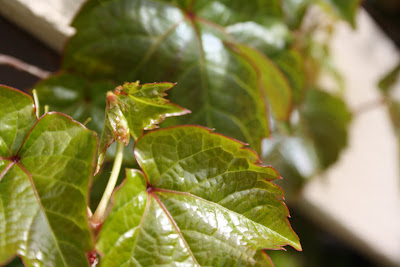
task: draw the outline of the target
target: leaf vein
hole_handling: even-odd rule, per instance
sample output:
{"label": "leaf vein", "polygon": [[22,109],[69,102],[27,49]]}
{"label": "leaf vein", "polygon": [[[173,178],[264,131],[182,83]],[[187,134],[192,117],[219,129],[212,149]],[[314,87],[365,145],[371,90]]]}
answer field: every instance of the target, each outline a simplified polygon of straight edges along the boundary
{"label": "leaf vein", "polygon": [[194,262],[197,266],[200,266],[191,249],[187,242],[183,236],[181,231],[174,219],[167,209],[158,197],[153,193],[150,194],[153,196],[167,216],[176,230],[182,241],[185,245]]}
{"label": "leaf vein", "polygon": [[49,229],[54,241],[57,248],[57,250],[61,258],[64,265],[64,266],[68,266],[68,264],[67,264],[63,254],[58,242],[60,241],[57,239],[52,227],[49,221],[49,219],[44,211],[45,210],[41,202],[40,196],[38,194],[37,190],[33,181],[32,175],[30,173],[21,163],[18,163],[18,164],[22,170],[26,173],[29,178],[31,185],[33,189],[39,206],[45,216],[44,216]]}
{"label": "leaf vein", "polygon": [[[187,195],[194,198],[204,201],[213,206],[217,206],[224,210],[228,213],[233,213],[237,215],[235,216],[242,217],[243,217],[249,220],[251,220],[244,215],[235,211],[229,209],[223,206],[218,203],[208,200],[193,194],[187,192],[183,192],[170,190],[161,189],[163,190],[157,190],[160,192],[164,192],[168,194],[180,194]],[[283,240],[287,241],[288,244],[292,243],[292,241],[274,230],[260,223],[253,221],[251,221],[255,224],[262,227],[267,229],[283,239]]]}
{"label": "leaf vein", "polygon": [[[162,176],[172,169],[177,165],[188,159],[192,158],[195,156],[207,151],[212,150],[218,148],[222,148],[222,146],[215,146],[217,147],[213,147],[205,149],[204,149],[200,151],[190,155],[190,156],[177,160],[174,164],[169,167],[163,172],[159,175],[159,178],[153,183],[153,187],[154,186],[161,180]],[[156,165],[158,169],[158,164],[156,164]],[[160,171],[158,172],[160,173]]]}
{"label": "leaf vein", "polygon": [[138,242],[139,236],[141,232],[142,226],[146,217],[147,214],[150,208],[150,199],[148,196],[146,206],[144,211],[140,222],[138,226],[137,226],[139,229],[134,243],[132,247],[132,249],[130,254],[133,258],[134,256],[134,252]]}

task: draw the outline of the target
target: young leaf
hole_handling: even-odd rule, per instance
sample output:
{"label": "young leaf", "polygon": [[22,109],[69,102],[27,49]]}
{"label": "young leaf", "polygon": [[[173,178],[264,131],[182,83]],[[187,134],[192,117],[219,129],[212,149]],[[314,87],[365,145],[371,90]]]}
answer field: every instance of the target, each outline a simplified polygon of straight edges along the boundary
{"label": "young leaf", "polygon": [[262,167],[256,164],[258,160],[257,155],[251,150],[243,148],[243,144],[218,134],[214,134],[205,128],[193,126],[183,126],[149,132],[138,140],[135,146],[135,154],[143,172],[131,169],[127,171],[127,178],[114,197],[114,206],[102,228],[98,242],[98,249],[102,256],[101,266],[120,266],[127,264],[142,266],[166,265],[171,266],[181,265],[188,266],[254,266],[269,266],[268,257],[261,251],[265,249],[279,249],[288,244],[299,250],[301,246],[287,219],[288,211],[282,200],[283,196],[281,189],[269,181],[280,177],[272,167]]}
{"label": "young leaf", "polygon": [[65,115],[54,113],[48,113],[37,121],[33,101],[28,95],[11,88],[0,86],[0,155],[0,264],[6,263],[17,253],[28,266],[42,265],[57,266],[87,266],[88,262],[84,253],[93,249],[93,243],[89,228],[86,214],[87,210],[88,187],[92,171],[92,164],[97,142],[95,134]]}
{"label": "young leaf", "polygon": [[114,93],[110,92],[107,93],[106,117],[102,136],[99,149],[99,155],[96,173],[99,171],[107,149],[111,144],[117,140],[128,146],[130,134],[136,140],[142,135],[144,130],[148,130],[156,128],[158,124],[166,117],[183,115],[189,113],[190,111],[171,103],[164,97],[166,91],[172,88],[175,85],[171,83],[158,83],[139,85],[139,81],[134,83],[126,83],[122,86],[116,88]]}

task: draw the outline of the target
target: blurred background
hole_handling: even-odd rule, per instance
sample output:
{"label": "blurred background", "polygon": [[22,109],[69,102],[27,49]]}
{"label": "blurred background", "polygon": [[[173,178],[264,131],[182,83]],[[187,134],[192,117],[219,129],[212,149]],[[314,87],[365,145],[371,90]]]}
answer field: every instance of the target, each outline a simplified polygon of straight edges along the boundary
{"label": "blurred background", "polygon": [[[399,146],[396,128],[396,112],[392,112],[383,104],[385,96],[378,89],[379,82],[395,70],[400,60],[398,49],[400,45],[400,0],[369,0],[362,3],[356,17],[356,28],[352,29],[348,23],[337,22],[330,42],[331,58],[342,78],[338,80],[321,76],[321,83],[328,88],[339,81],[343,82],[344,97],[354,115],[350,129],[349,145],[345,150],[338,161],[325,172],[318,172],[311,181],[300,181],[304,186],[300,192],[288,197],[288,201],[292,226],[300,237],[304,252],[297,252],[289,247],[287,252],[279,251],[269,253],[277,266],[400,266],[400,249]],[[0,83],[29,92],[41,78],[17,69],[20,65],[27,69],[26,63],[49,72],[56,72],[60,66],[63,44],[73,31],[68,25],[82,1],[60,5],[37,7],[39,1],[16,1],[0,0]],[[396,70],[389,80],[390,87],[398,88],[392,91],[400,91]],[[321,15],[318,10],[315,14],[310,11],[310,20]],[[43,8],[55,11],[51,16],[47,16]],[[17,258],[10,266],[17,266],[21,264]],[[290,185],[280,184],[285,190],[291,190]],[[10,56],[22,61],[22,63],[6,57]]]}

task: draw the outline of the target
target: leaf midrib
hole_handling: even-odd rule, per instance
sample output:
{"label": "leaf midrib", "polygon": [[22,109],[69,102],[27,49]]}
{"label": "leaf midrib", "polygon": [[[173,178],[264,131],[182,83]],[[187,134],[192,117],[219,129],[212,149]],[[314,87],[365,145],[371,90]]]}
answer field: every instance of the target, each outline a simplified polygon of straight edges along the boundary
{"label": "leaf midrib", "polygon": [[156,50],[167,37],[184,21],[183,19],[181,20],[174,23],[174,24],[155,40],[154,44],[152,45],[144,56],[142,60],[138,63],[136,67],[132,72],[132,73],[136,73],[139,68],[149,60]]}
{"label": "leaf midrib", "polygon": [[213,127],[212,121],[210,115],[210,103],[208,91],[209,89],[207,81],[205,67],[206,69],[205,62],[205,57],[203,45],[201,35],[198,28],[196,26],[196,16],[193,20],[188,18],[191,25],[195,34],[198,47],[199,51],[199,61],[201,76],[202,90],[203,97],[205,102],[204,105],[204,109],[206,114],[206,118],[207,126],[211,128]]}
{"label": "leaf midrib", "polygon": [[143,98],[137,97],[134,95],[129,95],[130,98],[134,101],[142,103],[146,105],[152,106],[164,109],[170,109],[170,103],[167,102],[163,104],[156,104],[150,101],[146,101],[146,98]]}
{"label": "leaf midrib", "polygon": [[[153,187],[154,185],[155,187],[162,178],[162,176],[172,169],[177,165],[178,165],[183,162],[183,161],[194,157],[204,152],[218,148],[222,148],[222,146],[216,146],[205,149],[203,149],[186,157],[178,159],[175,163],[170,166],[164,171],[161,174],[158,167],[158,164],[156,164],[157,169],[159,173],[159,177],[152,183]],[[147,175],[145,171],[146,176],[147,178]],[[229,150],[228,152],[230,153]],[[224,151],[226,151],[225,149]],[[152,150],[153,152],[153,149]]]}
{"label": "leaf midrib", "polygon": [[144,211],[140,222],[138,226],[137,225],[138,230],[138,234],[137,235],[130,254],[133,257],[135,249],[137,245],[139,238],[140,233],[142,232],[142,226],[149,210],[150,208],[150,201],[149,194],[148,194],[146,206]]}
{"label": "leaf midrib", "polygon": [[168,210],[164,205],[162,202],[154,192],[152,192],[147,195],[154,197],[154,198],[160,206],[170,221],[177,232],[188,251],[195,264],[200,267],[201,266],[198,262],[191,249],[185,238],[183,236],[181,231],[179,227]]}

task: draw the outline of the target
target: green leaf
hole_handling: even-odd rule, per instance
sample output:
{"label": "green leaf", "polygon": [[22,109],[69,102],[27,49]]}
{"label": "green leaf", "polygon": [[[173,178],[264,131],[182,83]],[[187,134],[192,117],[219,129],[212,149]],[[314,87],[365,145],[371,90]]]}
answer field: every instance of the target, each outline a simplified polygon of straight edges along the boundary
{"label": "green leaf", "polygon": [[389,113],[392,123],[394,129],[396,133],[396,134],[400,136],[400,103],[398,100],[390,99],[390,98],[386,100]]}
{"label": "green leaf", "polygon": [[88,128],[95,130],[98,134],[102,131],[104,123],[104,113],[106,92],[112,90],[117,86],[112,83],[103,81],[90,82],[78,75],[62,72],[50,77],[38,83],[35,87],[37,90],[42,108],[45,105],[49,105],[49,110],[61,112],[71,116],[76,120],[82,123],[91,117],[91,121],[87,125]]}
{"label": "green leaf", "polygon": [[389,94],[395,84],[399,78],[400,76],[400,61],[393,69],[380,80],[378,85],[381,92],[385,94]]}
{"label": "green leaf", "polygon": [[214,134],[205,128],[193,126],[183,126],[149,132],[136,142],[135,154],[143,172],[131,169],[127,170],[127,177],[120,189],[115,193],[113,209],[103,225],[98,242],[98,250],[103,255],[101,266],[121,266],[127,264],[138,266],[150,266],[161,265],[174,266],[178,265],[193,266],[255,266],[270,266],[269,258],[261,250],[266,249],[279,249],[288,244],[300,250],[301,246],[287,219],[288,211],[282,200],[283,196],[281,189],[269,181],[280,177],[272,167],[259,167],[257,155],[251,150],[243,148],[243,144],[218,134]]}
{"label": "green leaf", "polygon": [[292,107],[292,91],[288,82],[282,72],[278,69],[274,63],[257,50],[247,46],[241,45],[237,45],[236,47],[242,55],[244,57],[248,60],[259,73],[259,84],[266,98],[274,116],[278,120],[288,120]]}
{"label": "green leaf", "polygon": [[285,199],[289,202],[296,201],[301,188],[319,169],[319,160],[312,141],[300,136],[276,136],[271,139],[265,139],[263,142],[263,146],[262,161],[269,165],[273,166],[279,173],[283,179],[275,181],[277,185],[281,186],[285,193]]}
{"label": "green leaf", "polygon": [[189,113],[190,111],[171,103],[164,97],[166,91],[172,88],[175,84],[167,83],[159,83],[139,85],[139,81],[134,83],[126,83],[122,86],[116,88],[114,93],[108,91],[107,95],[106,116],[102,137],[99,148],[99,155],[96,173],[98,172],[104,159],[107,148],[117,140],[123,143],[127,146],[129,142],[129,137],[131,134],[135,141],[142,136],[144,130],[148,130],[156,128],[159,123],[166,117],[183,115]]}
{"label": "green leaf", "polygon": [[192,10],[194,14],[222,26],[226,26],[247,21],[253,21],[263,25],[268,24],[269,18],[280,18],[282,15],[280,0],[267,0],[255,1],[251,4],[243,5],[243,0],[220,0],[216,1],[193,1],[193,6],[187,6],[187,10]]}
{"label": "green leaf", "polygon": [[[145,83],[157,81],[169,81],[178,83],[170,95],[171,102],[190,108],[193,114],[166,120],[162,125],[167,126],[182,124],[198,124],[205,125],[240,140],[248,142],[253,149],[260,151],[261,140],[269,134],[266,109],[261,90],[259,69],[235,48],[236,44],[248,41],[250,46],[259,47],[266,55],[274,54],[288,47],[292,40],[291,34],[284,23],[280,1],[262,0],[250,5],[243,5],[243,1],[195,1],[192,5],[190,1],[114,0],[92,1],[87,2],[73,22],[73,26],[77,28],[77,34],[68,42],[62,68],[64,72],[81,76],[92,82],[107,80],[119,85],[126,81],[139,80]],[[276,67],[268,63],[263,69],[273,68],[268,73],[276,72]],[[282,102],[285,107],[288,100],[273,99],[277,106]],[[281,75],[274,79],[280,79]]]}
{"label": "green leaf", "polygon": [[395,67],[380,80],[378,85],[381,92],[383,96],[383,103],[385,103],[388,109],[389,114],[391,119],[394,130],[399,137],[400,135],[400,103],[395,95],[397,94],[395,85],[400,78],[400,61]]}
{"label": "green leaf", "polygon": [[27,135],[36,121],[35,110],[32,98],[30,96],[23,94],[18,90],[0,85],[0,153],[1,157],[10,158],[17,153]]}
{"label": "green leaf", "polygon": [[293,49],[291,49],[280,53],[271,58],[274,62],[280,69],[283,73],[286,78],[287,78],[290,85],[292,97],[295,104],[301,103],[304,99],[306,91],[306,72],[304,66],[304,59],[299,52]]}
{"label": "green leaf", "polygon": [[293,38],[292,34],[286,25],[282,23],[282,19],[271,18],[261,25],[252,21],[237,23],[230,25],[225,28],[226,33],[234,37],[236,42],[248,45],[259,50],[268,56],[273,56],[279,53],[283,50],[288,48],[291,43],[293,42]]}
{"label": "green leaf", "polygon": [[4,266],[9,267],[25,267],[25,266],[20,258],[16,257],[16,258],[11,261],[11,262]]}
{"label": "green leaf", "polygon": [[308,90],[303,108],[301,111],[301,115],[305,130],[315,144],[316,148],[322,167],[326,168],[337,160],[342,149],[347,146],[348,129],[352,116],[344,101],[340,98],[319,90]]}
{"label": "green leaf", "polygon": [[346,21],[355,27],[355,19],[356,13],[360,5],[361,0],[282,0],[282,6],[283,10],[287,24],[293,29],[299,28],[307,10],[311,4],[318,4],[322,6],[327,12],[332,14]]}
{"label": "green leaf", "polygon": [[283,0],[282,2],[282,6],[285,16],[286,21],[289,26],[294,29],[298,29],[300,27],[305,14],[308,8],[311,3],[317,1],[315,0]]}
{"label": "green leaf", "polygon": [[28,266],[42,265],[55,266],[88,266],[85,252],[92,250],[93,244],[86,215],[87,209],[88,188],[92,170],[97,140],[95,134],[65,115],[54,113],[49,113],[37,120],[35,116],[35,110],[32,99],[27,95],[14,89],[0,86],[0,118],[1,122],[0,181],[0,264],[4,264],[18,254]]}
{"label": "green leaf", "polygon": [[316,0],[323,6],[334,14],[350,23],[354,28],[355,26],[355,20],[356,12],[361,2],[361,0]]}

